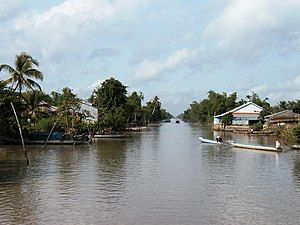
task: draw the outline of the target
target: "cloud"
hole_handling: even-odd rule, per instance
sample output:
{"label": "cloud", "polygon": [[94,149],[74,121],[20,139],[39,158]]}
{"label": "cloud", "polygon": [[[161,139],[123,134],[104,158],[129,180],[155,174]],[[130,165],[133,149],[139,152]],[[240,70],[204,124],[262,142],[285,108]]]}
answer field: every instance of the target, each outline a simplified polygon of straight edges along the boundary
{"label": "cloud", "polygon": [[170,72],[178,68],[185,63],[188,58],[191,54],[191,50],[184,48],[182,49],[177,51],[172,55],[168,56],[167,60],[161,61],[145,61],[138,65],[138,67],[135,71],[135,76],[137,79],[148,80],[155,78],[163,73]]}
{"label": "cloud", "polygon": [[92,52],[89,57],[91,59],[97,58],[101,57],[100,58],[116,56],[120,54],[120,52],[117,48],[111,47],[104,47],[97,49],[93,51]]}
{"label": "cloud", "polygon": [[23,45],[41,53],[43,57],[53,60],[60,58],[72,57],[76,58],[85,54],[86,52],[98,47],[99,37],[102,39],[118,36],[127,35],[126,28],[120,29],[116,24],[129,21],[136,10],[143,5],[145,1],[138,1],[120,0],[112,2],[107,0],[65,0],[64,2],[43,12],[26,15],[18,19],[14,24],[13,28],[15,32],[19,33],[19,37],[22,37]]}
{"label": "cloud", "polygon": [[215,48],[215,54],[219,54],[225,59],[229,59],[248,61],[255,61],[258,57],[268,53],[273,48],[279,49],[279,53],[285,53],[295,49],[300,50],[300,14],[298,13],[300,9],[300,1],[294,0],[288,0],[284,1],[278,0],[261,0],[257,1],[249,0],[231,0],[225,9],[211,22],[207,26],[201,35],[209,44]]}
{"label": "cloud", "polygon": [[296,76],[294,76],[291,80],[287,81],[285,80],[281,80],[276,84],[262,84],[251,86],[241,86],[235,90],[239,93],[239,98],[245,98],[245,97],[253,92],[257,93],[262,99],[266,98],[266,97],[270,99],[271,104],[278,104],[276,103],[282,100],[293,100],[300,99],[300,89],[299,91],[300,83],[300,75]]}
{"label": "cloud", "polygon": [[8,0],[10,1],[4,0],[0,0],[1,7],[0,8],[0,22],[2,22],[13,18],[22,10],[22,6],[24,6],[24,0]]}

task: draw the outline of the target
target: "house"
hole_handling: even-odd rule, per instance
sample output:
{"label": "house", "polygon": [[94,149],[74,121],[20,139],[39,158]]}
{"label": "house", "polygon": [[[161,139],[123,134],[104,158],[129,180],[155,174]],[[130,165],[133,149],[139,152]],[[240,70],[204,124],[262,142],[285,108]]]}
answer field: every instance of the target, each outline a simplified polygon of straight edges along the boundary
{"label": "house", "polygon": [[285,110],[280,112],[279,112],[269,115],[265,117],[266,121],[265,125],[268,126],[291,126],[299,122],[300,122],[300,114],[295,113],[291,110]]}
{"label": "house", "polygon": [[98,109],[93,106],[92,105],[92,104],[84,100],[82,100],[80,104],[80,106],[79,113],[84,115],[88,115],[83,119],[86,121],[92,123],[94,123],[98,121]]}
{"label": "house", "polygon": [[251,125],[258,122],[260,117],[260,113],[262,112],[263,108],[259,106],[252,102],[249,102],[222,114],[214,116],[214,125],[215,127],[223,125],[222,124],[222,118],[228,114],[232,114],[232,125],[239,126],[246,126]]}

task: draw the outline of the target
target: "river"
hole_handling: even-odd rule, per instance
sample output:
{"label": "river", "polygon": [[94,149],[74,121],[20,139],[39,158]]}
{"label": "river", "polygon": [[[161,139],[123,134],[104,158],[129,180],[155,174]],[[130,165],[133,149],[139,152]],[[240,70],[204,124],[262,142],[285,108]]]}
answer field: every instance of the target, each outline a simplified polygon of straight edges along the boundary
{"label": "river", "polygon": [[[0,146],[0,224],[138,224],[185,224],[264,224],[300,224],[300,151],[288,151],[280,154],[268,152],[246,150],[202,144],[197,139],[201,135],[212,139],[215,134],[209,129],[198,126],[191,126],[185,123],[171,123],[151,128],[147,131],[134,133],[127,138],[119,140],[98,140],[87,146],[47,146],[47,150],[41,151],[39,146],[27,146],[31,166],[26,167],[21,159],[23,158],[21,146]],[[245,143],[274,144],[275,139],[228,134],[224,138],[231,138]]]}

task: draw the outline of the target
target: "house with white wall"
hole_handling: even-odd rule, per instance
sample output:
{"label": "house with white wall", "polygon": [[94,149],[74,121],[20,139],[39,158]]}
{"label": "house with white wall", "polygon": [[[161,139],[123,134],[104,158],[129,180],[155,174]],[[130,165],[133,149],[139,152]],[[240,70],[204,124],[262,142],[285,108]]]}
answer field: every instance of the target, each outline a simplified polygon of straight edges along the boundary
{"label": "house with white wall", "polygon": [[98,121],[98,109],[93,106],[92,105],[92,104],[84,100],[82,100],[80,104],[80,106],[79,113],[83,114],[87,114],[88,116],[83,120],[90,122],[90,123],[94,123]]}
{"label": "house with white wall", "polygon": [[252,102],[249,102],[242,105],[222,114],[214,116],[214,126],[222,125],[222,118],[228,114],[232,114],[232,125],[241,126],[245,126],[250,125],[259,121],[260,115],[261,111],[262,113],[263,108]]}

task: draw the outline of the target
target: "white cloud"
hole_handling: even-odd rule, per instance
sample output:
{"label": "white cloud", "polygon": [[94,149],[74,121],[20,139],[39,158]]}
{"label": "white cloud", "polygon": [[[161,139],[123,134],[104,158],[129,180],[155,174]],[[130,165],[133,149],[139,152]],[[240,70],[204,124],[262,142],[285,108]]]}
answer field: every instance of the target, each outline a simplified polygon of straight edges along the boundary
{"label": "white cloud", "polygon": [[12,18],[18,14],[22,8],[22,7],[24,4],[24,0],[8,0],[10,1],[4,0],[0,0],[0,6],[1,4],[0,11],[0,22],[3,21],[7,20]]}
{"label": "white cloud", "polygon": [[300,83],[300,75],[296,76],[294,76],[291,80],[287,81],[284,80],[280,81],[276,84],[270,83],[251,86],[241,86],[236,90],[239,94],[239,98],[245,98],[247,94],[248,95],[251,95],[253,91],[254,92],[258,94],[263,99],[267,97],[273,105],[282,100],[293,100],[300,99],[300,89],[299,91]]}
{"label": "white cloud", "polygon": [[191,50],[184,48],[182,49],[177,51],[172,55],[169,56],[166,60],[162,61],[145,61],[138,65],[138,67],[135,72],[135,77],[138,79],[150,80],[162,74],[163,73],[172,71],[185,63],[185,62],[191,54]]}
{"label": "white cloud", "polygon": [[[23,42],[19,44],[25,47],[42,53],[42,57],[54,59],[58,57],[69,57],[73,56],[76,58],[80,55],[84,54],[88,46],[97,43],[97,39],[116,35],[122,35],[122,32],[127,33],[126,29],[118,29],[113,25],[117,21],[124,21],[129,20],[137,9],[144,4],[145,1],[139,1],[119,0],[112,3],[107,0],[65,0],[64,2],[44,12],[26,15],[18,19],[14,25],[14,30],[20,34],[19,36]],[[95,45],[96,48],[100,46]]]}
{"label": "white cloud", "polygon": [[213,20],[206,28],[203,33],[203,38],[209,41],[211,45],[216,48],[215,54],[219,54],[228,59],[251,61],[257,60],[255,57],[260,56],[271,48],[277,48],[282,54],[286,49],[297,48],[300,50],[300,16],[299,12],[300,8],[300,1],[296,0],[288,0],[284,1],[278,0],[231,0],[227,6],[218,17]]}

